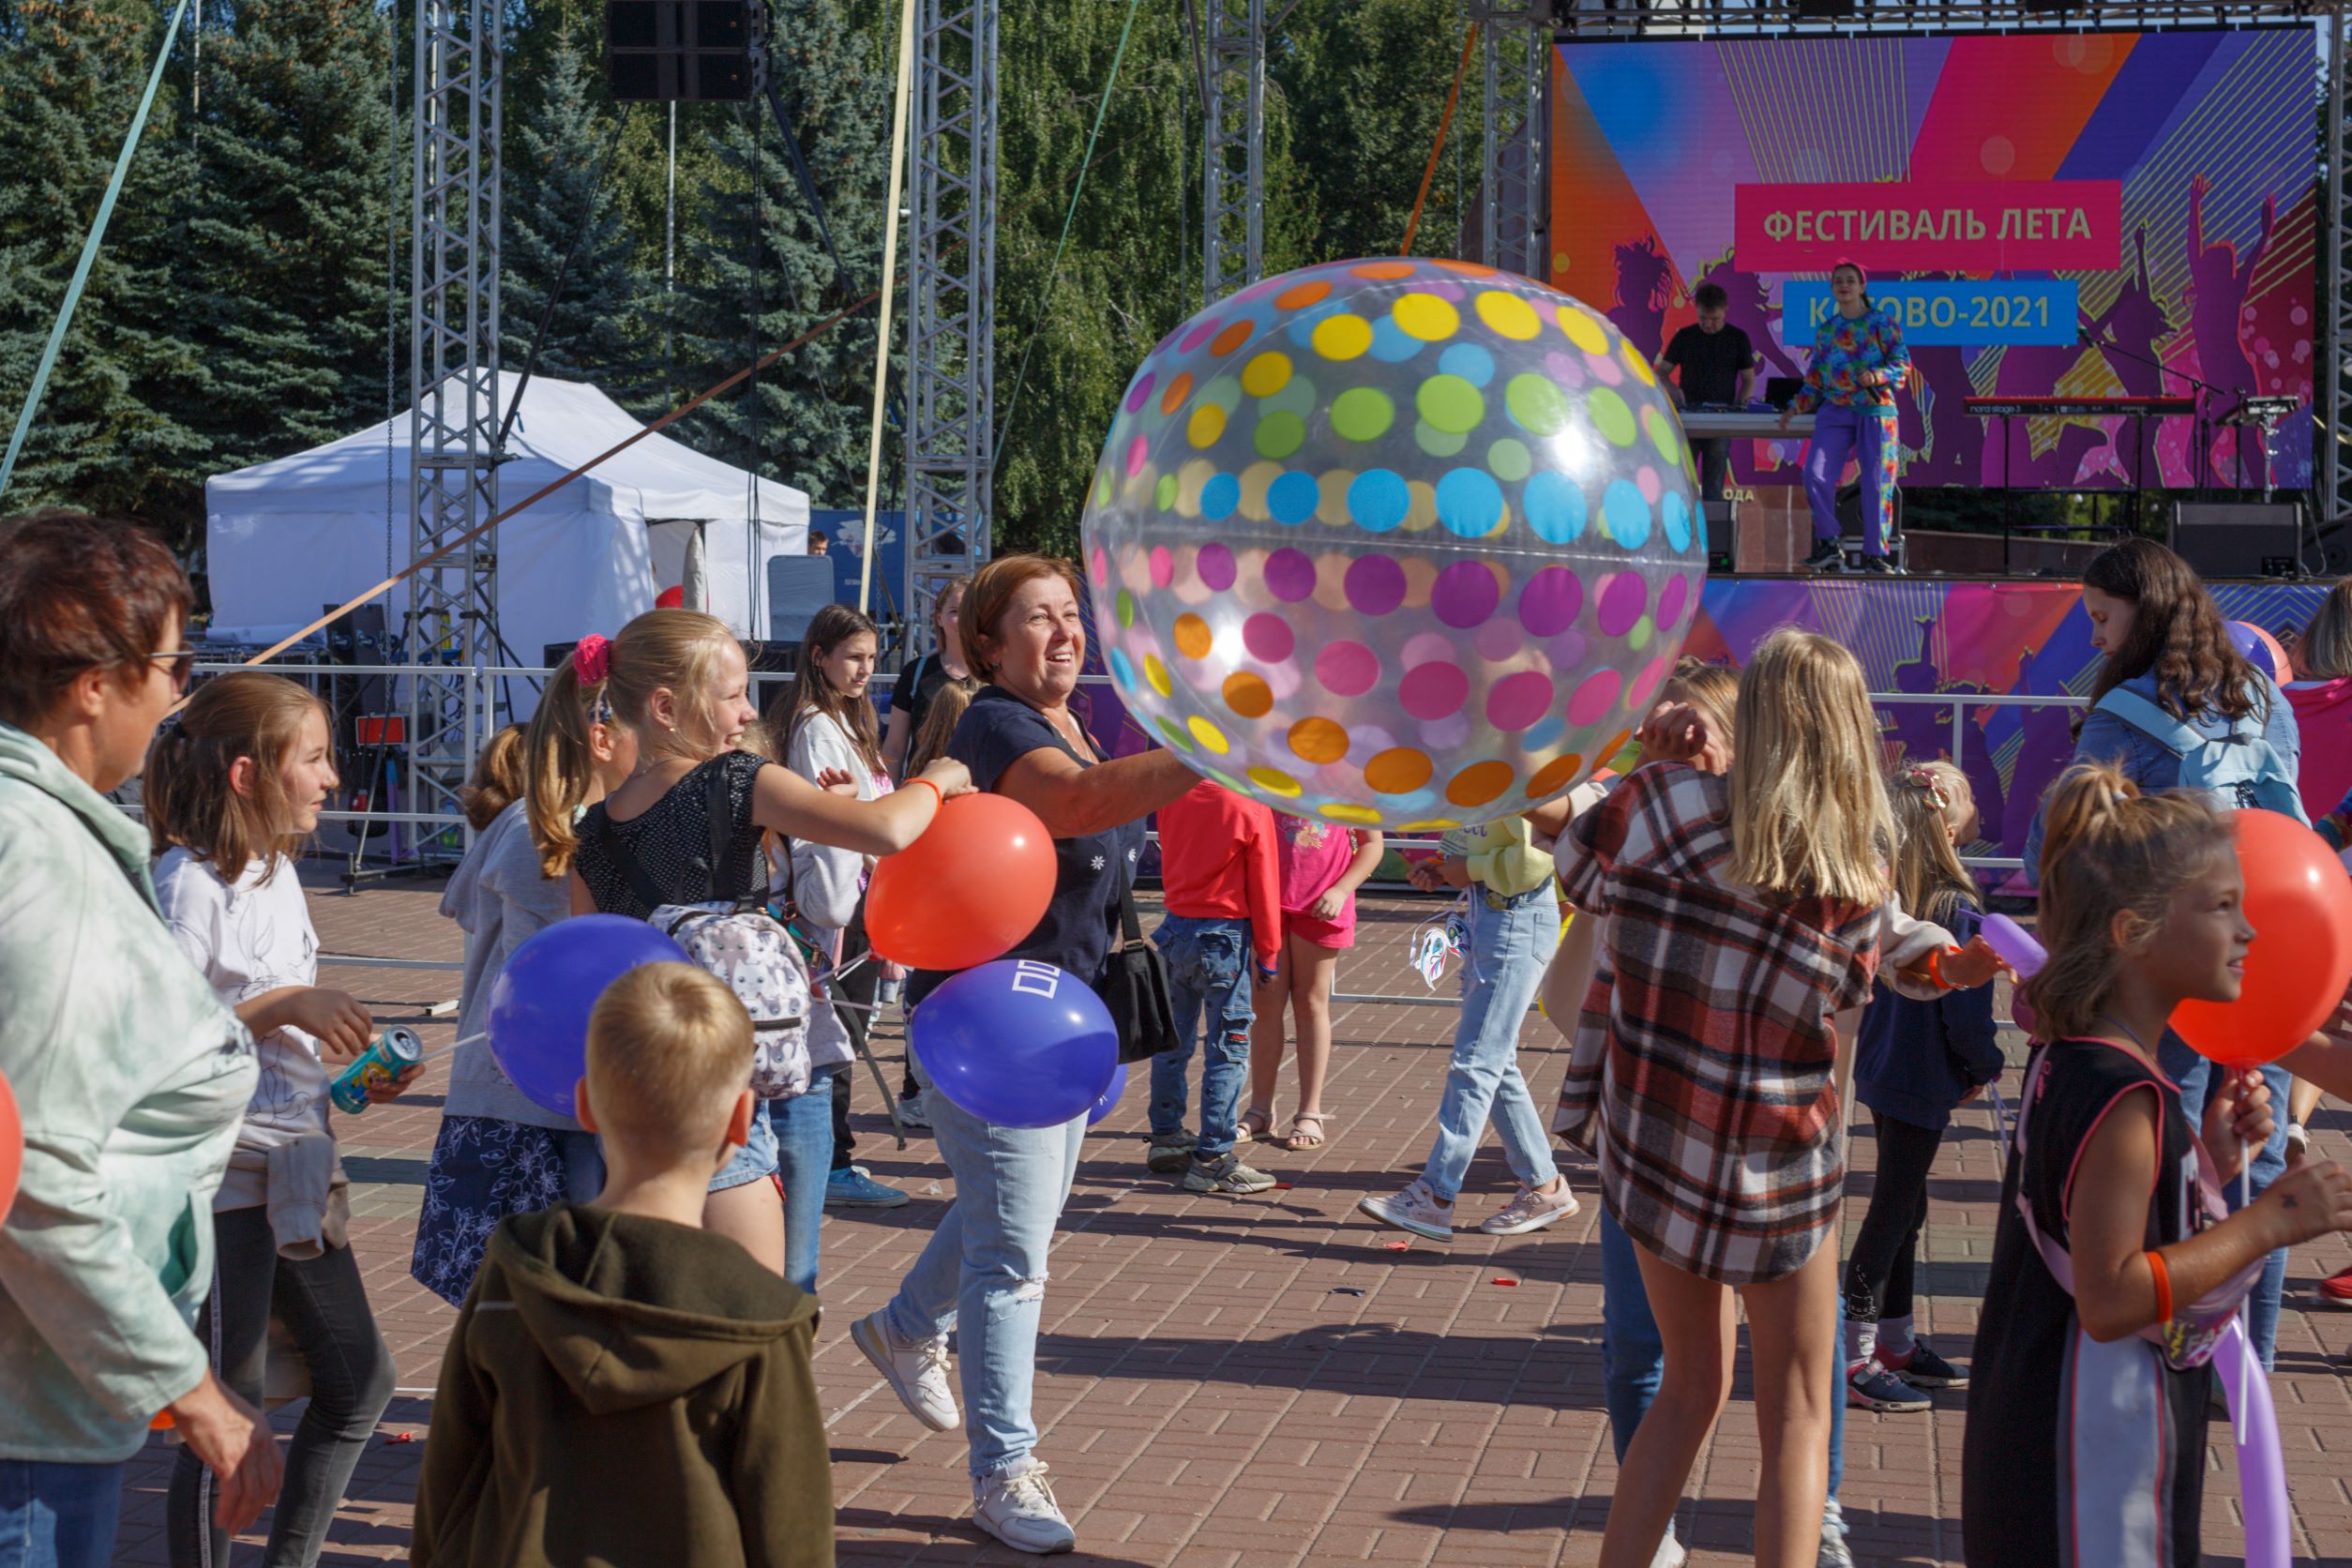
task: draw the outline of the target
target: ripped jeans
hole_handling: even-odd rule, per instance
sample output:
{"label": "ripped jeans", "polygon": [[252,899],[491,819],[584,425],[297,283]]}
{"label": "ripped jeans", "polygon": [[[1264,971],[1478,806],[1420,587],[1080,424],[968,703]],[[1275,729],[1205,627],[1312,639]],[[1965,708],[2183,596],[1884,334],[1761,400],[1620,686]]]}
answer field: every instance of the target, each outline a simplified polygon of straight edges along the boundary
{"label": "ripped jeans", "polygon": [[884,1311],[892,1333],[908,1341],[935,1338],[962,1324],[957,1347],[972,1476],[980,1481],[1028,1459],[1039,1438],[1031,1412],[1036,1347],[1054,1229],[1072,1186],[1086,1126],[1083,1114],[1061,1125],[1038,1129],[1003,1128],[974,1118],[942,1094],[926,1093],[925,1105],[940,1152],[957,1181],[957,1197],[934,1226],[930,1239]]}

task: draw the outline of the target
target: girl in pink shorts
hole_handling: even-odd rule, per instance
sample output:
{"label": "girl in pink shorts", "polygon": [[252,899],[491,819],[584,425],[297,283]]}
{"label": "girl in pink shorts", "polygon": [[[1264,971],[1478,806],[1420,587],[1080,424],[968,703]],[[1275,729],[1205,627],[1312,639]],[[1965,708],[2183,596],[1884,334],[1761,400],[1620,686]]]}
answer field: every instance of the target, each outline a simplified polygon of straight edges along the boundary
{"label": "girl in pink shorts", "polygon": [[1286,1040],[1286,1009],[1296,1021],[1298,1105],[1281,1146],[1295,1153],[1322,1145],[1325,1117],[1319,1107],[1331,1050],[1330,995],[1339,952],[1354,944],[1357,890],[1380,864],[1384,852],[1382,834],[1278,812],[1280,899],[1285,928],[1281,968],[1257,999],[1250,1057],[1251,1102],[1239,1122],[1242,1140],[1270,1141],[1274,1099]]}

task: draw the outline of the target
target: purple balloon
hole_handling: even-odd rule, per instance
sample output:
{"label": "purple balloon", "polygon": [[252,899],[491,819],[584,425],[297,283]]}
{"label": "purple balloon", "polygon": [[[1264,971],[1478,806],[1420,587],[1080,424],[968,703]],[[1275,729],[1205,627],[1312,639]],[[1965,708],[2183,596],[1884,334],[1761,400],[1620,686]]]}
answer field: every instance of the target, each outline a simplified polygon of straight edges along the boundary
{"label": "purple balloon", "polygon": [[1087,1123],[1090,1129],[1101,1123],[1114,1109],[1123,1093],[1128,1077],[1126,1064],[1123,1063],[1115,1064],[1108,1085],[1088,1113]]}
{"label": "purple balloon", "polygon": [[2008,916],[1997,913],[1986,917],[1980,928],[1980,933],[1996,953],[2022,979],[2029,979],[2046,962],[2046,953],[2038,941]]}
{"label": "purple balloon", "polygon": [[2269,674],[2273,681],[2284,683],[2288,679],[2288,672],[2278,668],[2272,641],[2257,628],[2246,622],[2231,621],[2226,624],[2226,629],[2237,650],[2258,669]]}
{"label": "purple balloon", "polygon": [[2212,1364],[2229,1407],[2240,1469],[2241,1508],[2245,1523],[2245,1568],[2290,1568],[2292,1526],[2284,1475],[2282,1446],[2267,1374],[2243,1333],[2242,1318],[2232,1320],[2223,1331]]}
{"label": "purple balloon", "polygon": [[584,1075],[588,1017],[611,980],[644,963],[691,960],[680,945],[644,921],[611,914],[591,914],[564,920],[527,939],[492,983],[488,1028],[491,1051],[505,1074],[533,1103],[565,1118],[575,1113],[575,1086]]}
{"label": "purple balloon", "polygon": [[966,1113],[998,1126],[1030,1128],[1059,1126],[1085,1114],[1102,1098],[1118,1065],[1118,1036],[1108,1010],[1093,989],[1055,966],[1032,960],[1001,959],[956,973],[926,997],[909,1020],[910,1042],[931,1082]]}

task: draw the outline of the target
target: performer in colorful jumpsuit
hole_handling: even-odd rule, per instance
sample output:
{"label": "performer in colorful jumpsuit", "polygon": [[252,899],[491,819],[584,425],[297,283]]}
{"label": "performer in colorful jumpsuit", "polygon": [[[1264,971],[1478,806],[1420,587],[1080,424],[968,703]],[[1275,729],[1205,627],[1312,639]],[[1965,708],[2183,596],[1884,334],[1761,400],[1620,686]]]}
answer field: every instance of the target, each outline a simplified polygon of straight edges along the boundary
{"label": "performer in colorful jumpsuit", "polygon": [[1804,565],[1813,570],[1839,571],[1844,567],[1835,512],[1836,492],[1846,460],[1859,450],[1865,535],[1863,570],[1887,573],[1897,570],[1886,553],[1896,473],[1897,418],[1894,394],[1909,374],[1910,361],[1897,318],[1871,304],[1861,266],[1842,260],[1830,275],[1835,309],[1817,331],[1805,384],[1780,422],[1785,430],[1790,415],[1819,411],[1802,468],[1817,545]]}

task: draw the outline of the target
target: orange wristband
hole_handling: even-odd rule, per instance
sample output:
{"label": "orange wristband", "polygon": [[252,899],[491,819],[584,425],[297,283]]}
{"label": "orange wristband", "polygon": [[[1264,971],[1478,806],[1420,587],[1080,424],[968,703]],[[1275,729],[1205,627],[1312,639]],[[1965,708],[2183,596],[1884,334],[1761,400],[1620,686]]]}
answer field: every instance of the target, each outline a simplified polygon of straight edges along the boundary
{"label": "orange wristband", "polygon": [[1945,980],[1940,972],[1940,960],[1945,951],[1957,951],[1957,949],[1937,949],[1929,955],[1926,970],[1929,978],[1941,989],[1948,991],[1954,988],[1951,983]]}
{"label": "orange wristband", "polygon": [[927,778],[917,776],[907,781],[909,787],[919,786],[931,790],[935,797],[935,811],[943,807],[943,794],[934,782]]}
{"label": "orange wristband", "polygon": [[2169,1322],[2174,1315],[2174,1299],[2167,1265],[2160,1252],[2149,1250],[2144,1254],[2151,1271],[2157,1300],[2157,1322]]}

